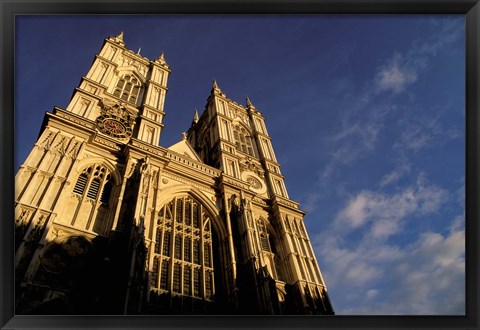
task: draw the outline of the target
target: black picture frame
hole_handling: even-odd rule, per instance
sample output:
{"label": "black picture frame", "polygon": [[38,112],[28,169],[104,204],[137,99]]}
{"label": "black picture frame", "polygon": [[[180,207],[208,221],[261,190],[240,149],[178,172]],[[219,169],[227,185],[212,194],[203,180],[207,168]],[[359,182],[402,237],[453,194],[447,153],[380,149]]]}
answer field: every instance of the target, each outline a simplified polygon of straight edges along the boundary
{"label": "black picture frame", "polygon": [[[121,328],[135,329],[160,328],[243,328],[253,329],[262,328],[302,329],[309,328],[379,328],[390,329],[399,328],[418,329],[427,328],[478,329],[479,267],[478,260],[479,242],[478,212],[479,196],[479,122],[480,30],[480,6],[477,0],[439,0],[435,1],[385,0],[355,1],[351,0],[327,1],[318,0],[296,1],[292,0],[274,1],[230,1],[224,0],[136,1],[85,0],[81,1],[49,0],[32,1],[22,0],[0,0],[1,34],[0,44],[1,54],[0,123],[1,127],[0,138],[0,161],[1,189],[0,193],[1,231],[1,297],[2,301],[1,322],[2,329],[64,329]],[[155,13],[170,14],[362,14],[466,14],[466,167],[465,171],[466,207],[466,310],[465,316],[300,316],[89,316],[15,316],[13,305],[13,202],[14,176],[14,67],[15,15],[110,14],[151,14]]]}

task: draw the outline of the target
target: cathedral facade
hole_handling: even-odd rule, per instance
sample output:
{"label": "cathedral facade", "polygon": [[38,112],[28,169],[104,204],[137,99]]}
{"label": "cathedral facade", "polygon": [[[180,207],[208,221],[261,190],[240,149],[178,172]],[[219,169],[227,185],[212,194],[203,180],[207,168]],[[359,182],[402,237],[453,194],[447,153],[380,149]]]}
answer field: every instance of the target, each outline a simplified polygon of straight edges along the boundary
{"label": "cathedral facade", "polygon": [[170,68],[162,55],[153,61],[126,49],[122,34],[106,39],[87,74],[81,80],[65,110],[57,107],[45,115],[38,139],[15,178],[15,274],[16,314],[312,314],[333,315],[333,309],[303,221],[304,213],[297,202],[290,200],[265,124],[265,119],[247,97],[245,106],[230,100],[214,81],[203,112],[194,114],[191,126],[179,142],[167,149],[159,144],[163,127],[164,105]]}

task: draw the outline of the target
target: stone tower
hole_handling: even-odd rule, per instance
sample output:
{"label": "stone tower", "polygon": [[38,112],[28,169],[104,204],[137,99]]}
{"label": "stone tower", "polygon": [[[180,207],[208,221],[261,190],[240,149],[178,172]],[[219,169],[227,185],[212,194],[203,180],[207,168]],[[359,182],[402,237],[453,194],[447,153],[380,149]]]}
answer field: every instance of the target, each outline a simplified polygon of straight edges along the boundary
{"label": "stone tower", "polygon": [[38,139],[15,178],[16,314],[333,314],[327,291],[303,222],[304,212],[289,198],[263,117],[247,98],[245,107],[228,99],[215,82],[201,117],[196,111],[191,127],[179,142],[166,149],[159,144],[163,127],[164,105],[170,68],[162,55],[152,61],[126,49],[122,34],[106,39],[87,74],[76,89],[66,109],[55,107],[52,113],[46,113]]}

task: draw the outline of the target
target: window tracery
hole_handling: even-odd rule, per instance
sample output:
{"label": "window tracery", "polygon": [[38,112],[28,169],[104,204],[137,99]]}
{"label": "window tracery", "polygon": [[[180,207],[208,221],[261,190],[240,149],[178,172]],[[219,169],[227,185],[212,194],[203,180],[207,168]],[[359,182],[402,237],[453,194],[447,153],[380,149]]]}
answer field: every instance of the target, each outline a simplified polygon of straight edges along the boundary
{"label": "window tracery", "polygon": [[92,165],[83,170],[83,171],[78,177],[75,185],[73,189],[73,193],[79,196],[84,197],[86,192],[86,198],[94,201],[98,201],[103,204],[108,205],[109,200],[112,188],[112,184],[110,174],[108,170],[105,166],[101,165]]}
{"label": "window tracery", "polygon": [[78,176],[72,191],[72,202],[77,201],[70,206],[76,210],[72,212],[68,212],[71,216],[64,220],[72,226],[77,227],[100,234],[106,234],[108,230],[107,221],[111,208],[109,207],[111,195],[113,189],[114,179],[113,174],[111,174],[106,166],[101,164],[92,164],[84,169]]}
{"label": "window tracery", "polygon": [[154,249],[154,260],[158,260],[159,265],[152,265],[152,277],[155,279],[159,278],[150,289],[160,293],[170,292],[174,294],[214,300],[214,277],[211,224],[211,218],[201,204],[189,196],[179,196],[163,206],[159,213],[159,219],[157,223],[156,243]]}
{"label": "window tracery", "polygon": [[114,91],[114,95],[124,100],[132,103],[136,103],[139,93],[141,86],[140,81],[132,75],[126,75],[119,78],[116,86]]}
{"label": "window tracery", "polygon": [[255,156],[254,151],[254,149],[252,143],[252,139],[248,131],[241,125],[238,125],[238,124],[233,126],[234,139],[236,144],[237,149],[249,155],[254,156]]}

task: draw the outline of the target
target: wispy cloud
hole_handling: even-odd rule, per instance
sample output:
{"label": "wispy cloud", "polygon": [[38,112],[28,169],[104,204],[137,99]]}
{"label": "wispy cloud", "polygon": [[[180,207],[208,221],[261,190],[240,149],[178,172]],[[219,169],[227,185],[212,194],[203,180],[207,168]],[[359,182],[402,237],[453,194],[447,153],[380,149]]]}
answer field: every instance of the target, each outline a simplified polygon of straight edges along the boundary
{"label": "wispy cloud", "polygon": [[[390,114],[396,113],[402,100],[397,97],[404,93],[425,74],[433,57],[440,51],[450,51],[448,46],[462,37],[464,27],[459,20],[453,20],[440,25],[434,18],[430,24],[438,26],[437,33],[422,41],[413,41],[408,49],[403,52],[396,51],[371,73],[371,77],[365,80],[363,88],[349,89],[348,93],[343,93],[338,97],[342,99],[342,111],[343,117],[339,132],[324,144],[331,147],[330,159],[325,165],[320,176],[321,183],[328,183],[336,175],[338,167],[351,165],[375,151],[385,132],[386,122],[391,118]],[[397,147],[402,144],[407,149],[417,151],[434,142],[439,135],[446,136],[452,139],[462,137],[461,130],[453,128],[444,131],[437,121],[428,120],[424,122],[408,123],[399,140]],[[397,180],[404,172],[392,173],[389,178],[385,178],[384,185]],[[341,85],[345,85],[344,79]]]}
{"label": "wispy cloud", "polygon": [[[358,258],[365,268],[375,268],[375,276],[367,280],[362,277],[362,286],[354,287],[345,296],[344,305],[349,306],[342,310],[337,310],[338,314],[350,315],[355,314],[371,315],[375,314],[392,315],[396,314],[405,315],[461,315],[465,313],[465,284],[464,280],[465,270],[465,259],[464,232],[463,227],[458,227],[444,235],[434,232],[423,232],[414,243],[402,249],[396,249],[389,245],[378,245],[371,258],[362,247],[353,252],[352,258]],[[379,263],[376,259],[376,250],[386,250],[389,260]],[[349,279],[343,275],[338,281],[339,286],[330,288],[330,292],[340,291]],[[338,283],[336,278],[331,278],[326,274],[331,284]]]}
{"label": "wispy cloud", "polygon": [[414,83],[417,79],[417,73],[415,68],[409,67],[403,62],[405,62],[400,54],[396,53],[393,58],[389,63],[384,66],[382,66],[376,76],[375,81],[380,91],[392,91],[397,94],[404,91],[407,85]]}
{"label": "wispy cloud", "polygon": [[439,211],[447,201],[448,193],[439,187],[427,182],[425,176],[420,174],[415,184],[390,195],[381,192],[363,191],[353,196],[339,212],[329,228],[316,236],[313,241],[314,247],[322,262],[324,273],[335,306],[335,298],[344,309],[337,310],[337,314],[414,314],[418,315],[431,314],[464,314],[464,215],[459,215],[452,220],[447,233],[424,231],[411,238],[409,245],[401,246],[388,239],[390,235],[402,233],[407,222],[415,225],[413,220]]}
{"label": "wispy cloud", "polygon": [[[319,175],[318,189],[312,189],[309,207],[313,210],[326,194],[337,191],[344,184],[350,185],[336,196],[346,197],[343,204],[335,211],[330,224],[314,237],[312,241],[334,304],[343,307],[335,311],[339,314],[464,314],[464,282],[465,269],[464,254],[464,221],[463,210],[449,216],[442,214],[463,207],[461,203],[463,188],[450,190],[428,179],[421,169],[429,170],[427,164],[415,162],[420,151],[441,145],[447,141],[463,137],[462,131],[446,121],[446,113],[451,114],[453,104],[444,104],[439,110],[430,104],[417,102],[414,89],[424,78],[437,53],[455,51],[450,45],[460,39],[464,30],[460,19],[448,24],[440,24],[437,33],[425,38],[426,42],[413,42],[408,49],[394,53],[373,70],[361,86],[347,88],[337,95],[342,104],[342,116],[336,133],[324,142],[330,151]],[[367,158],[373,155],[377,161],[381,161],[380,152],[385,152],[389,159],[377,169],[377,183],[362,189],[351,173],[373,165]],[[346,180],[340,177],[349,170]],[[433,223],[437,219],[447,224]],[[393,163],[392,169],[385,168]]]}
{"label": "wispy cloud", "polygon": [[449,140],[454,140],[462,137],[463,133],[456,127],[451,127],[447,129],[441,123],[440,119],[443,114],[447,112],[446,109],[437,109],[437,114],[433,117],[425,115],[420,115],[415,118],[404,118],[397,123],[402,128],[402,132],[398,140],[394,145],[394,147],[400,150],[411,151],[417,151],[437,145]]}
{"label": "wispy cloud", "polygon": [[464,27],[458,20],[444,21],[440,24],[434,19],[430,22],[437,27],[437,33],[432,35],[427,41],[422,42],[414,41],[411,46],[405,53],[395,52],[390,60],[387,61],[385,65],[380,66],[374,80],[379,91],[390,91],[396,94],[403,92],[410,85],[416,82],[419,76],[429,65],[431,58],[436,56],[438,51],[448,50],[447,46],[463,36]]}
{"label": "wispy cloud", "polygon": [[399,161],[397,166],[394,170],[387,174],[383,176],[380,183],[380,187],[384,187],[395,183],[399,181],[402,177],[411,172],[411,166],[409,162],[403,158]]}
{"label": "wispy cloud", "polygon": [[434,185],[427,184],[423,174],[420,174],[414,187],[410,186],[395,194],[391,195],[366,190],[359,193],[352,197],[341,211],[339,211],[333,223],[340,228],[358,228],[368,223],[372,224],[369,234],[375,238],[386,238],[398,232],[401,228],[403,219],[408,216],[415,214],[421,215],[436,212],[448,198],[448,191]]}

